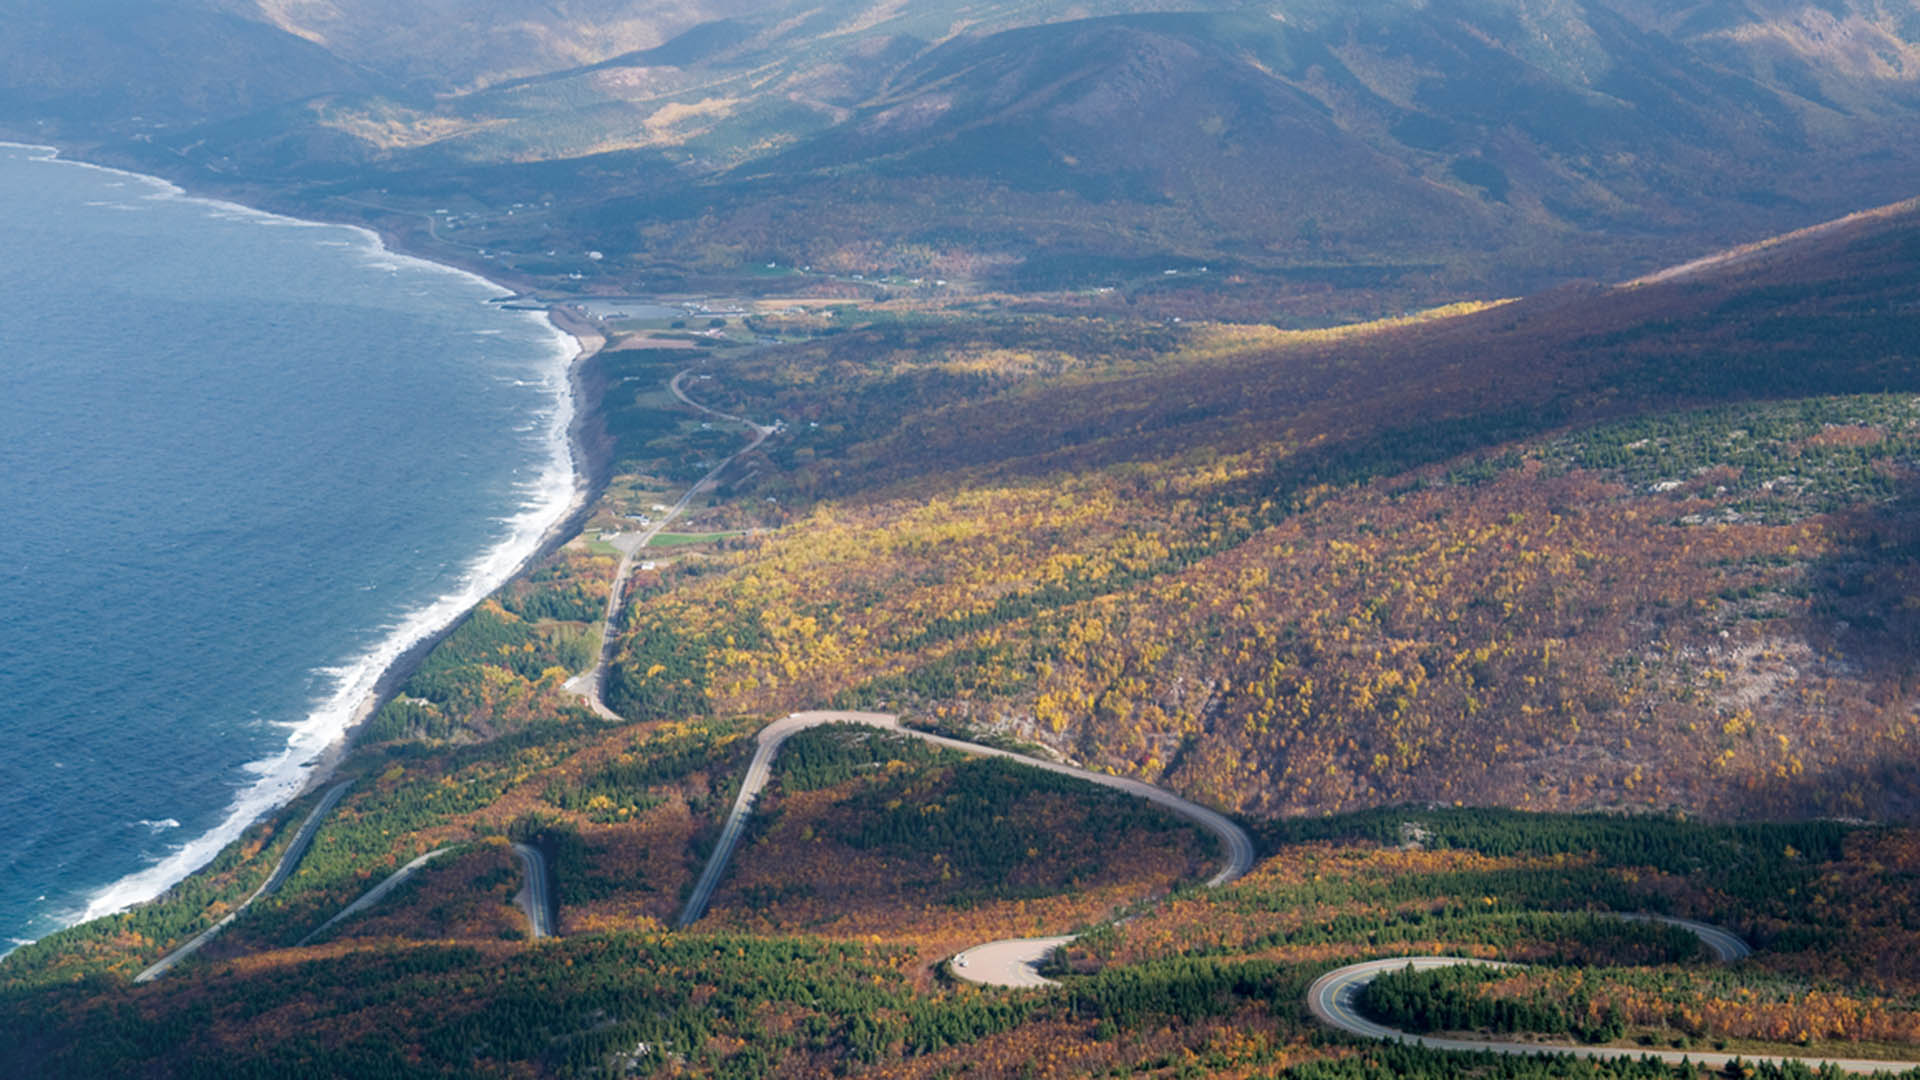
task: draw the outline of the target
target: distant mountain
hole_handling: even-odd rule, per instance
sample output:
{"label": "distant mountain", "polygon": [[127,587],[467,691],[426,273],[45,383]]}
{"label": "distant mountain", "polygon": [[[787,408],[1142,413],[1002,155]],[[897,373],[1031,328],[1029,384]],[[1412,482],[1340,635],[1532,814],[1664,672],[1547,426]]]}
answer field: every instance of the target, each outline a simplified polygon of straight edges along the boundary
{"label": "distant mountain", "polygon": [[[1753,236],[1908,193],[1916,143],[1915,27],[1868,6],[1830,24],[1851,46],[1805,30],[1809,16],[1770,17],[1745,5],[1714,5],[1677,20],[1604,3],[1266,4],[1253,11],[1117,16],[957,37],[913,56],[841,122],[702,182],[706,198],[727,209],[719,222],[700,204],[702,236],[796,259],[834,261],[852,224],[862,224],[864,259],[876,249],[967,256],[996,251],[1022,261],[1032,284],[1100,284],[1114,277],[1103,256],[1149,253],[1243,263],[1239,270],[1324,274],[1330,283],[1434,271],[1517,291],[1578,271],[1611,276],[1648,264],[1649,250],[1680,251],[1669,240]],[[610,205],[598,223],[602,245],[621,246],[620,224],[674,217],[658,200]]]}
{"label": "distant mountain", "polygon": [[419,0],[401,5],[382,0],[336,0],[310,4],[297,0],[221,0],[228,8],[322,45],[339,56],[435,92],[468,90],[611,62],[624,67],[695,67],[744,45],[763,53],[812,51],[823,45],[860,55],[871,41],[904,34],[932,41],[962,32],[1168,6],[1145,0],[1097,0],[1076,4],[1033,4],[1007,0],[939,0],[909,4],[868,0],[579,0],[557,4],[531,4],[521,0]]}
{"label": "distant mountain", "polygon": [[1355,292],[1377,309],[1446,296],[1529,291],[1572,276],[1623,277],[1706,247],[1766,235],[1909,195],[1920,166],[1920,13],[1890,0],[1832,0],[1817,7],[1765,0],[1718,0],[1679,6],[1642,0],[1325,0],[1053,3],[951,0],[921,3],[604,0],[558,5],[212,0],[139,5],[12,0],[0,118],[15,128],[52,119],[60,137],[105,144],[187,179],[270,192],[282,205],[363,214],[377,191],[462,192],[483,205],[543,196],[559,207],[538,232],[498,232],[494,248],[598,250],[639,278],[776,263],[974,279],[1026,289],[1125,284],[1200,264],[1241,283],[1248,311],[1317,292]]}
{"label": "distant mountain", "polygon": [[390,82],[314,43],[198,0],[0,0],[0,115],[22,127],[45,120],[134,133],[160,125],[179,126],[244,115],[325,94],[385,92]]}
{"label": "distant mountain", "polygon": [[769,16],[798,5],[737,0],[700,0],[670,4],[637,0],[580,0],[564,4],[531,4],[521,0],[415,0],[397,5],[386,0],[341,0],[320,4],[286,0],[230,0],[230,8],[322,46],[337,56],[380,70],[398,81],[434,92],[465,90],[581,66],[657,47],[701,25],[743,16]]}

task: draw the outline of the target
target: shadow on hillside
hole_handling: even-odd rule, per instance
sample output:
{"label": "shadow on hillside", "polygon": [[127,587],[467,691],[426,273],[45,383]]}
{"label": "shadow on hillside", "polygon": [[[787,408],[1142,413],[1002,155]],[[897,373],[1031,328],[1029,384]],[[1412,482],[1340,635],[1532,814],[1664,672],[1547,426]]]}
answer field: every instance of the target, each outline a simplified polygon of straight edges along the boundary
{"label": "shadow on hillside", "polygon": [[1811,592],[1809,638],[1812,645],[1859,666],[1863,677],[1907,699],[1920,689],[1920,476],[1909,475],[1904,481],[1906,490],[1893,502],[1841,511],[1827,519],[1833,543],[1829,553],[1809,568],[1806,581]]}
{"label": "shadow on hillside", "polygon": [[1920,771],[1914,768],[1914,755],[1909,745],[1898,745],[1884,752],[1865,756],[1865,760],[1838,764],[1795,776],[1771,777],[1754,784],[1747,810],[1734,816],[1753,819],[1792,820],[1815,818],[1860,819],[1880,823],[1912,823],[1920,820]]}
{"label": "shadow on hillside", "polygon": [[1810,677],[1807,722],[1824,726],[1809,736],[1843,750],[1845,758],[1796,776],[1774,776],[1756,785],[1756,806],[1772,812],[1857,816],[1877,820],[1910,820],[1920,817],[1920,769],[1916,769],[1914,703],[1920,696],[1920,474],[1905,478],[1905,492],[1893,502],[1844,510],[1826,519],[1832,542],[1829,552],[1810,566],[1804,579],[1811,595],[1803,627],[1807,643],[1822,658],[1829,678]]}

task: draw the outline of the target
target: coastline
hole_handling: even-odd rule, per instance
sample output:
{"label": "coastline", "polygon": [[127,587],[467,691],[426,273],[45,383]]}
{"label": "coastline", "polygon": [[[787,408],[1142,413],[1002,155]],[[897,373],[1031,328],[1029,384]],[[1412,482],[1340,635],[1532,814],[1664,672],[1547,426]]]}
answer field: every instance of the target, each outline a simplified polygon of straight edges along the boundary
{"label": "coastline", "polygon": [[[545,474],[557,482],[564,453],[568,496],[558,507],[544,502],[537,490],[503,521],[541,528],[529,545],[516,533],[470,560],[469,592],[445,596],[406,613],[387,640],[409,633],[413,639],[366,677],[343,678],[332,705],[345,698],[353,704],[318,750],[300,750],[299,729],[341,714],[317,706],[296,722],[283,750],[263,763],[297,771],[260,804],[262,784],[237,788],[225,819],[170,858],[136,869],[96,889],[64,925],[76,925],[157,899],[200,871],[248,827],[333,780],[347,760],[366,722],[394,696],[431,650],[458,628],[485,597],[572,538],[585,524],[608,479],[612,461],[598,409],[602,387],[590,367],[606,341],[590,321],[557,304],[543,313],[527,313],[553,333],[556,359],[570,340],[549,415],[559,436]],[[362,236],[373,254],[412,262],[476,282],[497,295],[522,292],[466,267],[406,252],[398,238],[353,222],[326,222],[248,206],[217,195],[196,195],[167,178],[70,157],[63,148],[43,143],[0,139],[0,149],[41,153],[50,161],[126,177],[152,187],[159,193],[284,224],[348,229]],[[378,650],[349,662],[348,670],[382,660]],[[424,617],[433,620],[425,630],[408,625]],[[433,610],[452,601],[463,601],[451,612]],[[513,557],[506,567],[490,565],[496,558]]]}
{"label": "coastline", "polygon": [[[607,339],[588,323],[558,304],[544,314],[556,331],[574,339],[577,350],[569,362],[566,380],[573,405],[567,435],[574,476],[573,496],[542,534],[533,549],[513,566],[505,580],[515,579],[577,535],[584,527],[610,476],[611,454],[600,428],[598,381],[589,377],[588,366],[604,347]],[[372,688],[355,708],[344,730],[327,746],[312,767],[306,784],[293,798],[299,798],[328,784],[351,754],[366,723],[395,696],[429,653],[465,622],[479,602],[467,606],[443,626],[420,639],[389,662],[376,677]]]}

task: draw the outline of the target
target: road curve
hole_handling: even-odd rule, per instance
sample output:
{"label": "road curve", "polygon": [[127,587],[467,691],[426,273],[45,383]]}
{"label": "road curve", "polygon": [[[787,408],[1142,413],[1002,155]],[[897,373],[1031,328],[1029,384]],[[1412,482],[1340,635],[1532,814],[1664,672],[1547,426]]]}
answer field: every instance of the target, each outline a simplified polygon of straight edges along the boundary
{"label": "road curve", "polygon": [[[1662,1050],[1444,1038],[1417,1035],[1379,1024],[1360,1013],[1357,1003],[1364,988],[1381,974],[1411,968],[1422,970],[1467,964],[1497,967],[1514,967],[1507,963],[1459,957],[1420,956],[1380,959],[1349,965],[1324,974],[1311,985],[1306,996],[1309,1009],[1322,1023],[1357,1036],[1442,1050],[1524,1055],[1565,1054],[1592,1059],[1635,1059],[1651,1057],[1670,1064],[1686,1063],[1720,1068],[1737,1059],[1745,1062],[1800,1063],[1816,1069],[1826,1064],[1851,1073],[1900,1072],[1913,1066],[1907,1062],[1815,1057],[1773,1057],[1710,1052]],[[1730,932],[1702,923],[1663,916],[1620,915],[1628,920],[1665,922],[1694,932],[1722,963],[1731,963],[1752,954],[1751,946]]]}
{"label": "road curve", "polygon": [[158,978],[198,951],[220,933],[256,900],[275,891],[298,866],[324,819],[355,781],[349,780],[329,789],[305,820],[268,878],[259,888],[237,907],[216,923],[133,977],[133,983],[146,983]]}
{"label": "road curve", "polygon": [[[862,724],[975,755],[1001,757],[1124,792],[1148,800],[1220,837],[1225,855],[1223,866],[1206,884],[1212,888],[1242,877],[1254,864],[1254,846],[1245,831],[1223,815],[1144,782],[1099,773],[1010,751],[902,727],[894,715],[866,712],[820,711],[793,714],[762,728],[745,777],[715,848],[685,905],[679,923],[683,929],[702,917],[744,830],[756,798],[769,779],[771,762],[787,739],[801,731],[831,723]],[[1047,985],[1032,966],[1072,936],[994,942],[960,954],[968,963],[954,965],[954,974],[971,981],[1009,986]]]}
{"label": "road curve", "polygon": [[[895,718],[881,714],[855,713],[798,713],[773,722],[758,732],[755,749],[738,793],[713,850],[683,908],[678,925],[684,929],[702,917],[739,841],[758,795],[770,777],[770,764],[786,740],[797,732],[832,722],[861,723],[883,728],[897,728]],[[815,719],[833,714],[835,720]]]}
{"label": "road curve", "polygon": [[382,900],[426,864],[454,849],[450,847],[441,847],[428,852],[410,861],[300,940],[294,947],[301,947],[307,945],[333,927]]}
{"label": "road curve", "polygon": [[1753,949],[1745,940],[1722,928],[1701,922],[1671,916],[1629,913],[1620,913],[1613,916],[1626,921],[1663,923],[1686,930],[1694,934],[1714,955],[1716,961],[1722,964],[1731,964],[1753,955]]}
{"label": "road curve", "polygon": [[516,842],[511,845],[522,866],[526,883],[513,901],[527,915],[530,938],[537,940],[554,935],[557,919],[551,882],[546,861],[541,852],[528,844]]}
{"label": "road curve", "polygon": [[[762,438],[772,434],[778,429],[774,426],[761,425],[747,418],[723,412],[697,402],[686,394],[683,385],[685,379],[696,371],[692,367],[677,373],[669,382],[669,391],[681,402],[702,413],[713,416],[719,419],[748,426],[761,434]],[[754,446],[759,445],[756,439]]]}
{"label": "road curve", "polygon": [[1040,974],[1039,968],[1055,950],[1070,943],[1077,934],[1049,937],[999,940],[967,949],[952,957],[950,969],[956,977],[981,984],[1013,988],[1029,988],[1053,985],[1053,981]]}
{"label": "road curve", "polygon": [[756,449],[779,429],[709,408],[688,397],[682,387],[682,381],[696,369],[688,368],[674,375],[667,386],[674,397],[695,410],[752,428],[754,436],[747,444],[720,462],[693,485],[656,521],[640,532],[624,534],[612,542],[622,552],[603,617],[602,647],[593,667],[566,681],[562,688],[582,698],[596,715],[611,722],[624,722],[622,718],[605,704],[604,694],[606,673],[611,666],[618,642],[614,629],[622,608],[627,583],[640,554],[700,494],[712,488],[721,474],[738,458]]}

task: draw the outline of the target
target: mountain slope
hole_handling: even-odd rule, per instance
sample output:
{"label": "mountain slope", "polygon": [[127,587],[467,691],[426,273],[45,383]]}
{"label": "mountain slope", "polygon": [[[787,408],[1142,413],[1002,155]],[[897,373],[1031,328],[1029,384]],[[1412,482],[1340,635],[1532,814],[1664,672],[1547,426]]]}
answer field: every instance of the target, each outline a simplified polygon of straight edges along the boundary
{"label": "mountain slope", "polygon": [[565,4],[531,5],[512,0],[433,0],[397,6],[377,0],[335,0],[322,4],[290,0],[224,0],[233,9],[320,44],[341,57],[437,92],[473,89],[593,67],[701,66],[720,56],[756,55],[762,63],[776,54],[862,52],[869,40],[903,36],[933,41],[958,32],[1166,6],[1147,0],[1096,0],[1067,7],[1019,0],[942,0],[909,4],[880,0],[829,0],[825,3],[753,0],[575,0]]}
{"label": "mountain slope", "polygon": [[[577,220],[598,247],[652,259],[671,251],[728,248],[787,262],[958,276],[984,258],[1017,267],[1012,280],[1027,286],[1120,284],[1138,272],[1129,259],[1188,259],[1224,265],[1284,293],[1288,281],[1338,288],[1372,284],[1395,297],[1537,290],[1570,274],[1621,278],[1705,243],[1755,237],[1910,193],[1919,99],[1909,69],[1782,55],[1779,18],[1731,4],[1712,5],[1679,26],[1624,5],[1540,3],[1314,5],[1112,16],[955,37],[901,60],[865,100],[759,145],[773,150],[673,191],[610,202]],[[728,120],[717,118],[692,143],[730,158]],[[1890,57],[1915,48],[1878,30]]]}
{"label": "mountain slope", "polygon": [[156,3],[133,0],[9,0],[1,6],[8,32],[0,38],[0,116],[26,121],[51,119],[113,125],[123,131],[195,123],[247,114],[324,94],[381,92],[390,83],[310,42],[193,0]]}
{"label": "mountain slope", "polygon": [[[1636,0],[1462,0],[1450,4],[1111,0],[1074,5],[997,0],[766,6],[602,0],[572,6],[300,4],[269,0],[66,8],[15,0],[23,14],[7,114],[16,128],[55,115],[48,135],[90,141],[118,159],[308,212],[365,220],[456,260],[488,248],[497,270],[565,286],[567,269],[621,288],[779,264],[1028,290],[1115,286],[1106,307],[1188,315],[1210,310],[1303,321],[1420,306],[1452,297],[1531,293],[1578,276],[1617,281],[1710,246],[1749,240],[1910,195],[1920,153],[1920,22],[1888,0],[1836,0],[1824,6],[1713,0],[1677,9]],[[449,190],[465,193],[491,229],[486,245],[460,244],[421,227]],[[503,218],[532,195],[556,205],[535,224]],[[162,56],[130,54],[126,29],[171,44]],[[1159,280],[1162,270],[1206,267],[1219,276],[1204,282]],[[134,113],[167,117],[173,131],[129,126]]]}
{"label": "mountain slope", "polygon": [[670,715],[691,701],[722,715],[802,708],[806,702],[903,709],[934,722],[972,722],[1259,816],[1428,799],[1576,809],[1621,806],[1722,815],[1831,813],[1906,816],[1920,808],[1905,762],[1915,753],[1913,619],[1903,599],[1920,573],[1913,552],[1920,232],[1912,205],[1655,284],[1568,290],[1470,314],[1347,337],[1194,330],[1171,348],[1100,336],[1074,321],[1024,324],[1017,336],[964,326],[878,327],[731,372],[731,411],[808,421],[745,493],[791,500],[833,493],[815,512],[693,576],[671,575],[636,611],[614,680],[616,706],[636,718]]}

